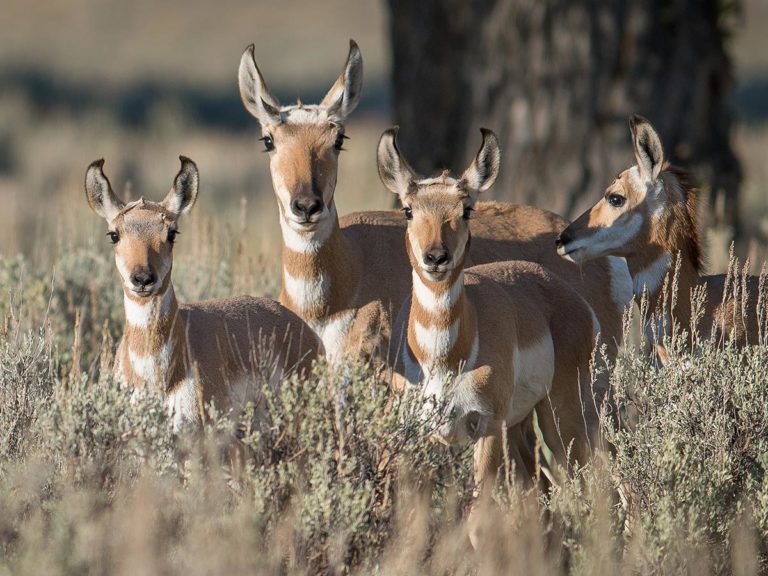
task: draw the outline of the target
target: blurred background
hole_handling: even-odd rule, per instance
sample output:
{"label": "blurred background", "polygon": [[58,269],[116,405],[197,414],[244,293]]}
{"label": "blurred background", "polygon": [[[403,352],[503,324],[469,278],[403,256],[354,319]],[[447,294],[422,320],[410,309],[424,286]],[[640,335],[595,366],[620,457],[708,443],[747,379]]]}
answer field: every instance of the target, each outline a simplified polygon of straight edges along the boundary
{"label": "blurred background", "polygon": [[[431,0],[221,1],[5,0],[0,25],[0,256],[23,255],[38,265],[50,266],[70,248],[86,246],[108,255],[104,226],[87,208],[82,188],[84,169],[95,158],[106,157],[105,169],[119,194],[160,199],[168,190],[181,153],[196,160],[201,170],[201,196],[179,248],[190,261],[201,252],[244,255],[259,262],[258,270],[276,271],[280,239],[266,156],[262,156],[257,125],[240,104],[236,73],[242,49],[254,42],[257,61],[273,92],[283,102],[319,100],[340,72],[352,37],[360,44],[365,64],[364,97],[346,129],[351,139],[341,159],[336,197],[340,212],[392,207],[392,199],[378,181],[374,148],[380,132],[395,121],[401,125],[402,147],[417,169],[427,172],[444,167],[462,171],[479,144],[479,125],[499,132],[505,153],[502,179],[493,192],[496,198],[534,204],[573,217],[596,200],[617,172],[633,162],[626,119],[630,112],[644,113],[660,130],[669,156],[695,172],[706,206],[711,271],[719,270],[731,238],[736,238],[738,254],[763,259],[768,230],[768,0],[666,0],[594,3]],[[244,290],[256,291],[262,283],[247,281]]]}

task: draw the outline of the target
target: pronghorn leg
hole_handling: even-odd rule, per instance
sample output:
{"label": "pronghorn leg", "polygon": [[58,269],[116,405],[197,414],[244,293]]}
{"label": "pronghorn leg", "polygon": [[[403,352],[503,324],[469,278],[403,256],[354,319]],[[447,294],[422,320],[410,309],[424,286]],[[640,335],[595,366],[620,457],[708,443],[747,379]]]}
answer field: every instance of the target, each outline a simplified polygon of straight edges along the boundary
{"label": "pronghorn leg", "polygon": [[488,426],[486,435],[477,440],[474,450],[474,466],[475,490],[467,522],[470,541],[476,551],[485,539],[485,533],[490,530],[493,524],[489,517],[493,514],[492,495],[499,469],[503,462],[503,455],[502,440],[503,434],[501,421],[492,421]]}

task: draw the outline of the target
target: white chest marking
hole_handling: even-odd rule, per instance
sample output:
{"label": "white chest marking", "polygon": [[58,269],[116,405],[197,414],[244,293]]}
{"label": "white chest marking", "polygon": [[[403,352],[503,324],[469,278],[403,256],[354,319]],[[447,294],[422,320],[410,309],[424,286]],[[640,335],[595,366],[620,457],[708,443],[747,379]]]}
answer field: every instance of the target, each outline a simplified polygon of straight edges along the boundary
{"label": "white chest marking", "polygon": [[516,348],[513,359],[514,380],[515,382],[512,400],[507,413],[507,424],[512,425],[520,422],[531,412],[538,402],[545,398],[551,388],[555,369],[554,365],[555,357],[552,336],[548,333],[537,342],[528,348]]}
{"label": "white chest marking", "polygon": [[[310,326],[321,339],[325,348],[326,356],[331,364],[337,364],[342,358],[344,354],[346,341],[350,327],[355,317],[355,310],[346,310],[320,322],[316,321],[309,322]],[[350,350],[351,354],[356,351]]]}
{"label": "white chest marking", "polygon": [[174,433],[178,433],[183,425],[187,423],[199,423],[199,417],[195,381],[193,377],[188,376],[172,391],[167,394],[165,402],[168,414],[171,419]]}
{"label": "white chest marking", "polygon": [[327,274],[323,273],[311,278],[298,278],[293,276],[285,269],[283,269],[283,279],[285,291],[297,307],[300,315],[309,311],[323,306],[327,300],[330,287],[330,279]]}
{"label": "white chest marking", "polygon": [[457,340],[459,328],[460,318],[456,318],[456,320],[446,329],[435,327],[426,327],[416,320],[415,325],[415,334],[418,345],[427,357],[436,359],[447,356],[450,351]]}
{"label": "white chest marking", "polygon": [[173,339],[169,339],[163,346],[158,353],[154,355],[150,354],[145,356],[139,355],[129,348],[128,353],[130,364],[133,372],[141,379],[145,382],[145,386],[156,386],[161,385],[164,387],[167,381],[169,368],[171,363],[174,345]]}
{"label": "white chest marking", "polygon": [[649,295],[655,293],[661,286],[667,272],[670,267],[672,260],[671,256],[665,252],[660,255],[655,261],[641,271],[637,272],[633,278],[633,287],[634,293],[638,298],[642,297],[644,289],[647,288]]}
{"label": "white chest marking", "polygon": [[624,258],[615,256],[608,256],[607,261],[609,265],[609,269],[611,292],[613,303],[623,314],[627,307],[631,305],[633,297],[633,282]]}
{"label": "white chest marking", "polygon": [[157,320],[160,316],[167,314],[170,309],[171,302],[173,294],[173,287],[171,284],[163,295],[158,307],[158,298],[150,298],[146,303],[138,302],[124,295],[124,303],[126,318],[126,322],[130,325],[137,328],[145,328],[149,326],[150,322]]}

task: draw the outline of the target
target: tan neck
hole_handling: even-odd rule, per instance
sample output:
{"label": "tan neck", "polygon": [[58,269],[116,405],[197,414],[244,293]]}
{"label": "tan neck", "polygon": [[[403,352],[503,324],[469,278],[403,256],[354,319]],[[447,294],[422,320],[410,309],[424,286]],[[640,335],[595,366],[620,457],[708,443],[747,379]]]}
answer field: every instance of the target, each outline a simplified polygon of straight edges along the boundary
{"label": "tan neck", "polygon": [[419,271],[413,270],[413,289],[408,322],[407,339],[408,353],[424,372],[447,372],[456,374],[467,364],[473,364],[477,353],[477,326],[475,309],[466,297],[463,270],[456,272],[445,282],[434,282],[423,277]]}
{"label": "tan neck", "polygon": [[341,231],[335,206],[332,204],[330,217],[325,227],[310,233],[294,231],[281,216],[281,225],[283,234],[281,303],[311,324],[322,320],[352,306],[358,288],[361,268],[361,256],[358,249],[347,241]]}
{"label": "tan neck", "polygon": [[125,316],[126,321],[121,347],[120,366],[125,380],[135,388],[156,387],[167,393],[173,390],[186,376],[186,364],[183,353],[186,349],[186,335],[179,319],[178,305],[172,284],[169,279],[162,292],[148,299],[141,299],[127,292],[124,294]]}

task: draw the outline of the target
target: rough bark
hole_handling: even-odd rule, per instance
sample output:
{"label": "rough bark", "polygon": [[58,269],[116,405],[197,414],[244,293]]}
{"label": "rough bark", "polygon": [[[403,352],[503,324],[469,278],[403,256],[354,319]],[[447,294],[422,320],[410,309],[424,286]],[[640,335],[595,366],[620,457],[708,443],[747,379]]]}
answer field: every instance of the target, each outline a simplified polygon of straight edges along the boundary
{"label": "rough bark", "polygon": [[405,154],[419,172],[430,173],[443,168],[461,170],[479,145],[481,125],[493,129],[500,136],[503,149],[502,176],[494,191],[497,198],[538,205],[571,217],[595,201],[606,185],[633,160],[627,120],[633,111],[647,116],[661,134],[669,160],[692,170],[712,195],[725,194],[725,222],[737,226],[736,203],[741,174],[729,140],[732,123],[729,100],[733,85],[730,61],[724,47],[725,36],[722,0],[388,0],[393,54],[394,115],[401,128],[399,139]]}

